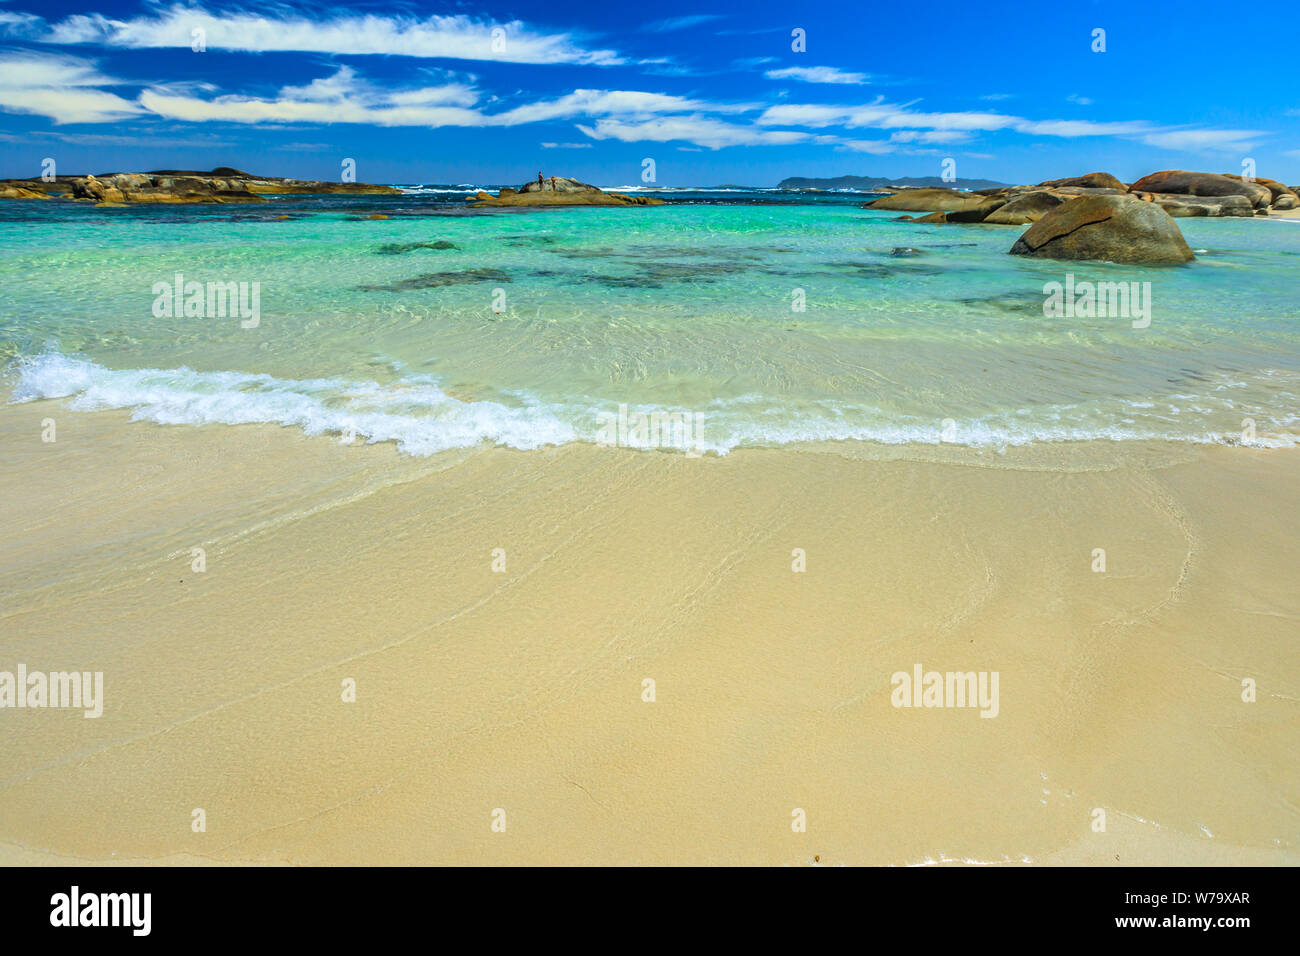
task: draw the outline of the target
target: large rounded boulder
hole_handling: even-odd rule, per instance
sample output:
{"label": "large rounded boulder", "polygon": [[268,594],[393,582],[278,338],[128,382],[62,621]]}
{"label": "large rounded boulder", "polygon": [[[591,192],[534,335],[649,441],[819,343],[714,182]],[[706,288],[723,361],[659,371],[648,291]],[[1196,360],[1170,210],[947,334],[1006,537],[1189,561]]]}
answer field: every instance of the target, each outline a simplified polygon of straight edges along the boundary
{"label": "large rounded boulder", "polygon": [[1009,250],[1011,254],[1041,258],[1071,260],[1102,260],[1128,264],[1181,264],[1193,260],[1194,256],[1174,221],[1159,205],[1129,196],[1097,195],[1080,197],[1065,202],[1032,225]]}
{"label": "large rounded boulder", "polygon": [[1101,189],[1113,189],[1122,192],[1127,191],[1127,186],[1121,181],[1109,173],[1101,172],[1094,172],[1082,176],[1046,181],[1038,184],[1043,187],[1077,187]]}
{"label": "large rounded boulder", "polygon": [[864,208],[913,212],[948,212],[973,210],[987,207],[989,196],[943,188],[909,188],[864,204]]}
{"label": "large rounded boulder", "polygon": [[1035,222],[1067,201],[1067,197],[1045,190],[1037,190],[1017,196],[989,214],[983,221],[992,224],[1020,225]]}

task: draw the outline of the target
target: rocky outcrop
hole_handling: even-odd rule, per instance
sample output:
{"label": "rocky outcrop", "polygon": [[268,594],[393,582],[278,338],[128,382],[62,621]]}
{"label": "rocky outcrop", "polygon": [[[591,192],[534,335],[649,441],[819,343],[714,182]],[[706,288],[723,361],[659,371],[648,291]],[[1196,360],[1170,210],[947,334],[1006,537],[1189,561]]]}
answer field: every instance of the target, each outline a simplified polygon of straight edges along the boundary
{"label": "rocky outcrop", "polygon": [[1196,196],[1141,192],[1132,194],[1142,200],[1156,203],[1171,216],[1176,218],[1197,217],[1249,217],[1255,215],[1256,210],[1252,202],[1248,197],[1239,195],[1202,197]]}
{"label": "rocky outcrop", "polygon": [[165,170],[80,176],[59,176],[52,180],[11,180],[0,182],[0,198],[33,198],[53,195],[100,204],[115,205],[136,203],[260,203],[268,195],[333,194],[401,194],[397,188],[370,184],[322,182],[255,176],[230,167],[220,167],[211,171]]}
{"label": "rocky outcrop", "polygon": [[951,212],[977,209],[987,204],[990,196],[980,193],[974,193],[942,188],[918,188],[908,189],[864,203],[863,208],[912,212]]}
{"label": "rocky outcrop", "polygon": [[1145,176],[1129,187],[1108,173],[1097,172],[1076,177],[1044,181],[1037,186],[1023,185],[988,188],[967,192],[950,189],[910,189],[863,204],[863,208],[931,212],[920,218],[904,217],[898,220],[922,223],[983,223],[993,225],[1022,225],[1036,222],[1078,197],[1135,198],[1159,208],[1173,218],[1262,216],[1300,208],[1300,193],[1278,181],[1260,178],[1245,180],[1235,175],[1166,170]]}
{"label": "rocky outcrop", "polygon": [[1225,175],[1174,170],[1164,170],[1144,177],[1131,185],[1130,191],[1136,193],[1141,192],[1206,197],[1239,195],[1247,197],[1255,208],[1267,207],[1271,201],[1271,192],[1265,187]]}
{"label": "rocky outcrop", "polygon": [[1109,173],[1101,172],[1093,172],[1083,176],[1047,181],[1037,184],[1041,187],[1078,187],[1098,189],[1110,189],[1119,192],[1127,192],[1128,186]]}
{"label": "rocky outcrop", "polygon": [[566,177],[551,177],[525,183],[517,189],[502,188],[496,196],[484,191],[479,191],[470,202],[475,207],[510,206],[576,206],[580,205],[621,206],[646,206],[664,204],[662,199],[605,192],[597,187]]}
{"label": "rocky outcrop", "polygon": [[1032,225],[1009,250],[1011,254],[1041,258],[1075,260],[1104,260],[1118,263],[1163,264],[1181,264],[1191,261],[1194,256],[1174,221],[1158,204],[1129,196],[1100,195],[1079,197],[1064,203]]}
{"label": "rocky outcrop", "polygon": [[47,199],[50,197],[43,191],[37,190],[24,185],[5,183],[0,183],[0,199]]}
{"label": "rocky outcrop", "polygon": [[[1294,189],[1274,180],[1256,176],[1251,182],[1270,190],[1270,205],[1277,210],[1295,209],[1300,202],[1300,196]],[[1243,178],[1232,174],[1224,174],[1229,178],[1241,182]]]}

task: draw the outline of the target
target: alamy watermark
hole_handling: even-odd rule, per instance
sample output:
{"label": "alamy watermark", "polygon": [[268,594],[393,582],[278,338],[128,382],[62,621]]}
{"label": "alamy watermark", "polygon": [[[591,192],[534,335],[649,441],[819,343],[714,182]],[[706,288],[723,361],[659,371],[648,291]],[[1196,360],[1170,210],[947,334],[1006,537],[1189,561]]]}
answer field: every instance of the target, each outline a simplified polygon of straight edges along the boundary
{"label": "alamy watermark", "polygon": [[148,936],[151,931],[151,892],[114,893],[82,892],[79,886],[73,885],[68,893],[56,893],[51,898],[50,925],[54,927],[129,927],[135,937]]}
{"label": "alamy watermark", "polygon": [[85,718],[97,718],[102,715],[104,702],[103,683],[103,672],[54,672],[28,671],[25,664],[19,663],[15,672],[0,671],[0,709],[8,708],[23,709],[58,708],[83,709]]}
{"label": "alamy watermark", "polygon": [[916,663],[911,673],[900,671],[891,675],[891,703],[896,708],[979,708],[981,718],[993,718],[999,714],[999,671],[940,672],[934,671],[924,672],[921,663]]}
{"label": "alamy watermark", "polygon": [[1064,282],[1050,281],[1044,284],[1043,316],[1050,318],[1118,318],[1131,319],[1132,328],[1142,329],[1150,326],[1152,314],[1151,282],[1104,282],[1076,281],[1073,273],[1067,273]]}
{"label": "alamy watermark", "polygon": [[152,293],[155,297],[152,308],[153,315],[158,318],[215,318],[238,317],[242,319],[241,327],[247,329],[257,328],[260,323],[260,282],[237,281],[185,281],[183,273],[175,273],[172,283],[160,281],[153,284]]}
{"label": "alamy watermark", "polygon": [[621,403],[617,412],[602,412],[598,414],[597,444],[645,449],[674,448],[685,452],[692,457],[698,457],[703,453],[702,432],[704,421],[704,414],[682,411],[630,411],[627,403]]}

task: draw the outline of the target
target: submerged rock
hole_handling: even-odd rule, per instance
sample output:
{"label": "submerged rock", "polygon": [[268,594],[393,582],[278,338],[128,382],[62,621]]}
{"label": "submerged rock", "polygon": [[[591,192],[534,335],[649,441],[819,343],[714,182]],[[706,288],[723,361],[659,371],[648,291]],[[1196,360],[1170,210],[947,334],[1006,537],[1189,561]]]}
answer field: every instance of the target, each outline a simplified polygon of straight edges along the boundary
{"label": "submerged rock", "polygon": [[1027,230],[1010,249],[1010,254],[1042,258],[1076,260],[1104,260],[1120,263],[1181,264],[1193,260],[1194,256],[1173,219],[1154,202],[1144,202],[1136,197],[1100,195],[1072,199],[1047,214]]}
{"label": "submerged rock", "polygon": [[402,254],[420,249],[438,250],[459,249],[455,244],[444,240],[427,242],[393,243],[382,245],[376,250],[378,254],[389,255]]}
{"label": "submerged rock", "polygon": [[367,284],[356,287],[362,291],[407,291],[481,282],[510,282],[509,276],[500,270],[483,268],[466,270],[455,272],[439,272],[426,274],[384,285]]}

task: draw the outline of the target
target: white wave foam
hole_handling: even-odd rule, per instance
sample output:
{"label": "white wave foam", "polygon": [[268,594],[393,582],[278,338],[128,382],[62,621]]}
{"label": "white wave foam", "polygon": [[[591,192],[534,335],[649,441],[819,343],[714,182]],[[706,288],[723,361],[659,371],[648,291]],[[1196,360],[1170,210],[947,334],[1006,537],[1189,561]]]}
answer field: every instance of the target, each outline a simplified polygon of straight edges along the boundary
{"label": "white wave foam", "polygon": [[446,395],[427,377],[385,387],[373,382],[344,382],[330,379],[283,380],[267,375],[232,372],[198,372],[187,368],[111,370],[85,360],[50,352],[21,362],[13,401],[72,397],[71,408],[79,410],[134,408],[133,418],[165,424],[275,424],[300,427],[306,434],[353,434],[370,442],[395,441],[401,451],[418,456],[488,442],[526,450],[576,440],[573,429],[537,403],[514,408],[492,402],[461,402]]}
{"label": "white wave foam", "polygon": [[[68,399],[73,410],[133,409],[133,418],[165,424],[278,424],[302,429],[307,435],[350,434],[371,443],[393,441],[402,452],[419,456],[487,443],[521,449],[607,440],[610,417],[618,414],[617,404],[586,397],[548,403],[526,393],[512,393],[512,401],[463,401],[446,394],[430,376],[407,375],[390,384],[334,379],[279,379],[269,375],[229,371],[203,372],[184,367],[172,369],[113,369],[51,350],[16,363],[17,384],[11,400]],[[873,406],[827,401],[790,402],[757,394],[712,401],[694,410],[631,403],[627,415],[688,412],[692,415],[691,450],[724,454],[737,447],[773,447],[791,444],[854,441],[891,445],[958,445],[996,449],[1036,444],[1103,440],[1237,443],[1239,435],[1200,430],[1173,404],[1114,400],[1106,406],[1046,406],[954,420],[892,414]],[[1272,424],[1290,431],[1261,431],[1253,444],[1261,447],[1294,447],[1300,415]],[[1196,405],[1184,409],[1198,421],[1223,420],[1232,403],[1225,396],[1213,410]],[[623,434],[618,442],[634,448],[674,447],[666,437],[656,446]]]}

